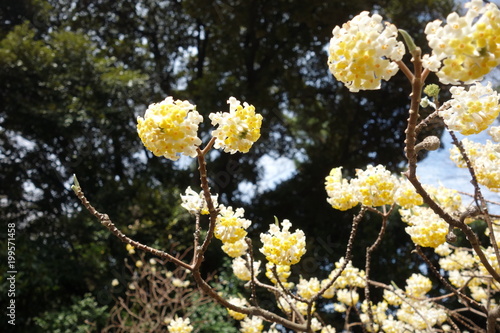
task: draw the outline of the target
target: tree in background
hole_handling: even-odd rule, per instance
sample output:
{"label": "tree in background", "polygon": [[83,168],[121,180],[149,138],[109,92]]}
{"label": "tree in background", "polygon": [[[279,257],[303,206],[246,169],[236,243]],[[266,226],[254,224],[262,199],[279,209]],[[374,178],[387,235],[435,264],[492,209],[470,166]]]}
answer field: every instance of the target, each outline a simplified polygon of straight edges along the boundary
{"label": "tree in background", "polygon": [[[323,213],[327,210],[322,191],[316,191],[311,184],[319,184],[331,165],[344,165],[351,170],[369,162],[386,163],[395,170],[403,157],[390,152],[400,146],[407,104],[398,81],[387,85],[387,94],[348,95],[347,90],[324,75],[326,67],[322,54],[331,34],[331,27],[364,9],[377,9],[417,37],[418,20],[449,12],[451,1],[415,2],[410,6],[405,2],[350,1],[348,6],[343,2],[312,1],[297,3],[282,1],[219,1],[208,4],[197,1],[6,1],[1,4],[0,81],[1,195],[1,221],[17,223],[18,277],[18,320],[32,326],[32,318],[42,312],[70,304],[72,295],[81,296],[91,290],[103,306],[111,301],[107,288],[114,268],[119,270],[125,252],[116,240],[96,226],[68,194],[70,175],[77,172],[82,185],[129,234],[144,242],[169,248],[171,234],[190,236],[193,231],[184,221],[187,215],[177,209],[179,188],[189,184],[195,171],[189,167],[179,169],[147,152],[135,136],[135,118],[150,103],[171,95],[197,101],[199,110],[221,110],[228,95],[237,95],[252,101],[264,115],[262,139],[249,155],[212,154],[208,160],[221,172],[213,177],[211,185],[221,191],[221,200],[229,204],[239,201],[238,184],[242,181],[258,182],[257,162],[264,151],[273,157],[288,156],[297,162],[297,175],[274,193],[256,196],[252,209],[246,208],[251,216],[277,216],[300,221],[306,215],[314,228],[305,228],[310,236],[332,223]],[[284,207],[279,204],[284,196],[298,200]],[[383,121],[379,115],[394,111],[391,122]],[[363,150],[374,151],[369,157],[359,153]],[[257,229],[269,221],[258,221]],[[375,153],[374,147],[388,147]],[[346,218],[340,213],[334,219]],[[207,259],[217,261],[217,255]],[[336,243],[336,237],[327,242]]]}

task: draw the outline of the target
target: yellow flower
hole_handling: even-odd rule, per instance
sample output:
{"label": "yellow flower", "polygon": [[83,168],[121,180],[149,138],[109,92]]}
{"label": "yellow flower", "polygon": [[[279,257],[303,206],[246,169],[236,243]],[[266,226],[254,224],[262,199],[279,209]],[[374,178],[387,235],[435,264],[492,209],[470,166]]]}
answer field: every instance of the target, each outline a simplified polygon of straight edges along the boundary
{"label": "yellow flower", "polygon": [[230,106],[230,113],[219,112],[210,114],[209,117],[212,121],[212,125],[219,125],[217,129],[211,133],[216,139],[214,146],[216,148],[223,148],[225,152],[233,153],[240,152],[244,153],[248,152],[251,147],[260,137],[260,130],[262,123],[262,116],[255,113],[254,105],[250,105],[245,102],[242,106],[240,101],[231,96],[227,102]]}
{"label": "yellow flower", "polygon": [[386,170],[384,166],[378,165],[375,167],[368,165],[366,170],[357,169],[356,172],[357,177],[350,182],[355,186],[360,198],[360,202],[364,205],[376,207],[376,206],[389,205],[393,204],[395,200],[394,195],[398,187],[399,183],[395,176],[391,175],[390,171]]}
{"label": "yellow flower", "polygon": [[396,40],[398,33],[397,28],[391,24],[383,24],[381,16],[376,14],[370,17],[369,13],[365,11],[356,16],[350,21],[344,24],[341,29],[338,25],[333,30],[333,36],[330,42],[328,63],[330,70],[336,79],[344,83],[351,92],[357,92],[361,90],[367,90],[380,89],[381,79],[388,80],[398,71],[399,67],[394,61],[400,61],[405,52],[403,43]]}
{"label": "yellow flower", "polygon": [[232,207],[226,207],[221,205],[217,218],[214,233],[215,237],[219,239],[224,243],[233,243],[237,241],[241,240],[247,235],[246,229],[250,226],[251,222],[250,220],[243,218],[244,210],[243,208],[238,208],[234,212]]}
{"label": "yellow flower", "polygon": [[285,219],[282,223],[282,231],[280,231],[279,226],[271,223],[269,233],[262,233],[260,236],[263,245],[260,251],[265,255],[267,260],[277,265],[290,265],[298,263],[303,255],[306,251],[305,246],[305,236],[302,230],[297,229],[293,234],[289,232],[291,225],[290,221]]}
{"label": "yellow flower", "polygon": [[500,107],[498,101],[498,93],[491,88],[491,82],[486,87],[477,82],[471,86],[467,92],[463,87],[451,87],[452,98],[450,101],[450,107],[440,112],[447,126],[452,130],[458,131],[464,135],[476,134],[488,128],[498,116],[500,112]]}
{"label": "yellow flower", "polygon": [[[437,71],[437,75],[442,83],[448,84],[469,83],[480,79],[494,68],[500,64],[500,42],[498,38],[500,31],[500,12],[497,6],[492,3],[484,4],[482,0],[473,0],[465,4],[468,10],[464,17],[454,13],[448,14],[446,26],[441,26],[442,21],[438,20],[428,23],[425,30],[433,55],[425,60],[423,65],[433,71]],[[434,63],[441,62],[443,66],[438,70],[439,66],[427,66]]]}
{"label": "yellow flower", "polygon": [[182,101],[178,100],[174,101],[172,97],[167,97],[163,102],[151,104],[146,111],[144,118],[140,117],[136,118],[138,123],[137,128],[138,134],[146,148],[150,150],[155,156],[163,156],[174,161],[179,159],[179,154],[192,157],[197,157],[196,148],[201,144],[201,140],[197,136],[198,125],[203,119],[201,115],[195,110],[195,106],[186,101]]}
{"label": "yellow flower", "polygon": [[357,205],[359,202],[358,197],[357,199],[355,188],[350,184],[348,180],[342,179],[342,175],[341,171],[342,167],[340,167],[331,169],[329,176],[326,177],[325,187],[329,198],[328,197],[327,202],[331,204],[333,208],[343,211],[347,210]]}

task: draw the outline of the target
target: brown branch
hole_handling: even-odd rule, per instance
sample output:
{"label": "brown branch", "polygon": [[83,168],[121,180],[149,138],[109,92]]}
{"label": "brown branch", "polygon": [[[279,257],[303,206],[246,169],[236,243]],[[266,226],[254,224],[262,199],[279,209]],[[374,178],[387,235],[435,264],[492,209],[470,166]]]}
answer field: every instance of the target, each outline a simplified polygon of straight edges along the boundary
{"label": "brown branch", "polygon": [[138,249],[143,251],[148,252],[160,258],[165,259],[172,262],[177,265],[184,267],[186,269],[191,270],[192,268],[190,265],[163,251],[150,247],[138,242],[131,239],[124,234],[116,227],[107,214],[103,214],[97,211],[90,203],[85,196],[81,188],[77,182],[74,183],[76,184],[71,187],[84,206],[87,210],[99,220],[101,224],[109,230],[109,231],[123,242],[129,244]]}

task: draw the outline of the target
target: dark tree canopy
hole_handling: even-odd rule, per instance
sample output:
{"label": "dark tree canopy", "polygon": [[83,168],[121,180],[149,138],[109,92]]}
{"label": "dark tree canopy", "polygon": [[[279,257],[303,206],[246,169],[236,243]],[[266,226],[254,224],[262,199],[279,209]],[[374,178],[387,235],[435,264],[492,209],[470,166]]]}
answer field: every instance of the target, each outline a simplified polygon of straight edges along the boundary
{"label": "dark tree canopy", "polygon": [[[443,17],[453,6],[450,0],[403,1],[393,0],[310,1],[260,0],[243,1],[147,0],[136,1],[6,0],[0,6],[0,220],[17,224],[18,286],[18,320],[21,331],[33,325],[33,318],[45,311],[56,310],[89,290],[100,297],[100,305],[107,305],[111,300],[107,288],[114,272],[118,271],[125,251],[122,245],[102,228],[76,201],[69,188],[73,174],[77,174],[83,188],[97,208],[109,214],[126,233],[148,244],[169,249],[174,238],[185,246],[193,231],[190,218],[178,205],[180,193],[189,185],[197,188],[197,172],[193,164],[185,167],[154,156],[143,147],[136,134],[136,117],[144,112],[148,104],[160,101],[169,95],[191,101],[205,118],[202,137],[206,143],[209,133],[208,113],[227,109],[226,101],[230,95],[254,105],[264,118],[261,138],[248,155],[212,153],[209,165],[213,184],[226,204],[244,205],[257,230],[264,230],[276,214],[280,219],[288,218],[305,230],[309,239],[323,239],[337,257],[342,254],[352,212],[340,214],[328,207],[323,182],[330,169],[342,165],[348,175],[370,163],[383,163],[396,172],[403,164],[403,133],[408,105],[408,85],[401,73],[385,85],[382,91],[351,94],[328,73],[326,48],[333,28],[363,10],[377,11],[399,27],[409,31],[424,48],[422,33],[426,20]],[[243,203],[237,185],[242,181],[255,183],[263,176],[257,162],[265,153],[273,158],[284,156],[296,161],[296,175],[269,193],[257,193],[251,205]],[[411,261],[404,244],[386,244],[391,249],[402,247],[402,268]],[[312,254],[316,270],[327,263],[320,254]],[[403,228],[393,225],[394,233],[402,234]],[[315,273],[302,266],[304,273]]]}

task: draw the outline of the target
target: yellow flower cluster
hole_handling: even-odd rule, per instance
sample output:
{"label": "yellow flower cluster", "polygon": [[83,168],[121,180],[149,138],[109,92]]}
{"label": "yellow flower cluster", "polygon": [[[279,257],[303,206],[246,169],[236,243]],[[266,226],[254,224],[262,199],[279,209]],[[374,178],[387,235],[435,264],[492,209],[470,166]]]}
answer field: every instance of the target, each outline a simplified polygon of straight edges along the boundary
{"label": "yellow flower cluster", "polygon": [[411,238],[414,243],[423,247],[431,247],[435,248],[442,244],[446,241],[446,236],[448,232],[448,224],[443,220],[429,208],[425,207],[417,206],[407,210],[401,209],[400,212],[402,220],[409,225],[404,229],[411,237]]}
{"label": "yellow flower cluster", "polygon": [[464,135],[476,134],[488,128],[498,116],[500,112],[499,99],[497,92],[492,89],[490,82],[486,87],[477,82],[471,86],[467,92],[463,87],[451,87],[452,98],[450,101],[450,107],[440,112],[440,113],[449,129],[457,131]]}
{"label": "yellow flower cluster", "polygon": [[244,208],[237,208],[235,212],[231,206],[227,207],[220,205],[219,209],[219,213],[217,217],[216,224],[214,232],[215,237],[219,239],[224,243],[233,243],[242,240],[247,234],[246,229],[251,225],[251,221],[243,218],[244,212]]}
{"label": "yellow flower cluster", "polygon": [[399,186],[395,193],[394,197],[395,203],[404,208],[409,208],[415,206],[419,206],[423,204],[423,200],[421,196],[417,193],[413,185],[406,179],[401,179]]}
{"label": "yellow flower cluster", "polygon": [[[233,259],[232,266],[233,272],[235,276],[241,280],[246,281],[250,281],[251,279],[251,272],[249,268],[247,266],[247,260],[241,257],[240,257]],[[255,261],[254,260],[253,265],[254,276],[257,276],[260,272],[260,266],[261,262],[259,261]]]}
{"label": "yellow flower cluster", "polygon": [[188,333],[192,332],[193,328],[190,323],[189,317],[185,319],[181,318],[177,318],[173,320],[172,320],[168,326],[168,332],[173,333]]}
{"label": "yellow flower cluster", "polygon": [[301,277],[298,284],[297,285],[297,294],[303,298],[309,300],[318,293],[321,288],[320,281],[316,278],[314,277],[308,280],[305,279]]}
{"label": "yellow flower cluster", "polygon": [[[249,303],[245,300],[247,299],[241,298],[232,297],[228,299],[228,302],[234,305],[235,306],[241,307],[245,307]],[[228,314],[236,320],[240,320],[244,319],[247,315],[242,313],[237,312],[227,308]]]}
{"label": "yellow flower cluster", "polygon": [[[208,215],[209,213],[206,201],[204,195],[203,191],[197,193],[190,188],[189,186],[186,190],[184,195],[181,194],[181,199],[182,201],[181,206],[187,210],[193,215],[202,213],[200,214]],[[215,196],[211,196],[211,198],[215,208],[218,206],[217,200],[218,196],[216,194]]]}
{"label": "yellow flower cluster", "polygon": [[146,148],[152,152],[155,156],[163,156],[174,161],[179,159],[179,154],[194,157],[197,155],[196,148],[201,144],[201,140],[197,136],[198,127],[204,118],[195,110],[195,106],[186,101],[182,101],[178,100],[174,101],[172,97],[167,97],[163,102],[151,104],[145,112],[144,118],[140,117],[137,118],[137,128],[138,134]]}
{"label": "yellow flower cluster", "polygon": [[260,318],[256,316],[251,316],[253,317],[247,317],[239,324],[241,325],[240,330],[241,333],[260,333],[264,329],[263,320]]}
{"label": "yellow flower cluster", "polygon": [[330,173],[326,178],[325,187],[329,198],[327,200],[335,209],[346,210],[356,206],[360,201],[363,205],[375,207],[394,203],[396,191],[399,185],[399,180],[381,165],[373,166],[369,164],[365,170],[356,169],[356,177],[350,181],[342,179],[341,168],[333,168]]}
{"label": "yellow flower cluster", "polygon": [[383,25],[381,16],[376,14],[370,17],[369,13],[365,11],[356,16],[341,27],[337,26],[333,29],[333,36],[330,42],[328,64],[330,70],[336,79],[344,83],[351,92],[357,92],[361,90],[371,90],[380,88],[381,80],[389,80],[399,69],[395,61],[401,60],[405,52],[403,43],[396,40],[398,33],[396,26],[387,23]]}
{"label": "yellow flower cluster", "polygon": [[[289,282],[287,282],[287,280],[291,273],[291,269],[290,265],[276,265],[270,262],[269,262],[267,263],[266,264],[266,276],[274,285],[278,284],[278,279],[277,281],[276,277],[277,274],[277,276],[280,282],[285,288],[289,289],[293,287],[293,283]],[[276,271],[276,276],[275,274],[273,272],[273,267]]]}
{"label": "yellow flower cluster", "polygon": [[331,204],[333,208],[339,210],[344,211],[349,209],[357,205],[359,201],[353,188],[350,183],[347,179],[343,179],[341,171],[342,167],[332,168],[329,175],[326,178],[325,186],[328,196],[327,202]]}
{"label": "yellow flower cluster", "polygon": [[498,37],[500,33],[500,11],[496,5],[492,3],[484,4],[482,0],[473,0],[465,5],[468,9],[464,17],[454,13],[448,14],[446,25],[441,26],[441,20],[436,20],[427,24],[425,31],[429,44],[433,51],[432,56],[424,59],[424,66],[436,72],[441,82],[447,84],[469,83],[480,79],[494,68],[500,64],[500,41]]}
{"label": "yellow flower cluster", "polygon": [[290,265],[298,263],[306,250],[305,236],[302,230],[297,229],[294,233],[290,233],[291,224],[290,221],[285,219],[282,223],[282,231],[277,224],[271,224],[268,233],[263,233],[259,236],[263,244],[260,250],[266,257],[268,261],[276,265]]}
{"label": "yellow flower cluster", "polygon": [[376,206],[389,205],[394,203],[394,195],[398,186],[398,179],[392,175],[390,171],[386,170],[384,166],[378,165],[374,167],[370,165],[364,170],[356,169],[356,178],[352,181],[360,196],[359,200],[363,205],[370,206]]}
{"label": "yellow flower cluster", "polygon": [[228,101],[230,108],[230,113],[219,112],[210,114],[209,117],[212,121],[212,125],[218,125],[218,128],[211,133],[216,139],[214,148],[223,148],[225,152],[233,153],[240,152],[247,153],[251,147],[260,137],[260,130],[262,123],[262,115],[256,114],[254,106],[244,103],[242,107],[240,100],[239,102],[235,97],[230,97]]}
{"label": "yellow flower cluster", "polygon": [[222,250],[231,257],[234,258],[244,255],[247,251],[248,249],[248,245],[245,240],[244,238],[232,243],[225,242],[222,246]]}
{"label": "yellow flower cluster", "polygon": [[[478,182],[493,191],[498,192],[500,191],[500,144],[495,144],[488,140],[486,144],[482,144],[474,142],[465,138],[462,143],[475,171]],[[455,147],[450,150],[450,158],[455,162],[457,166],[464,168],[467,167],[458,149]]]}

